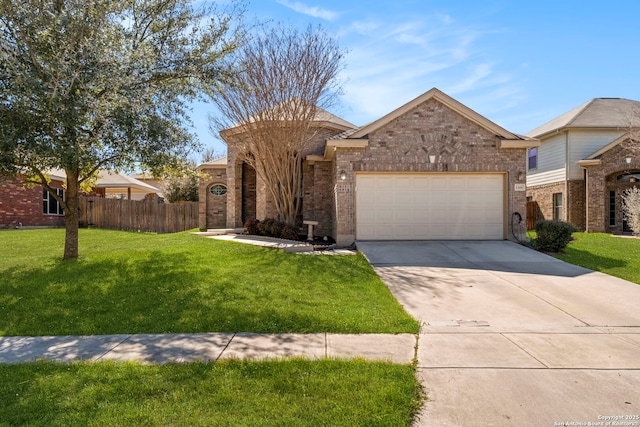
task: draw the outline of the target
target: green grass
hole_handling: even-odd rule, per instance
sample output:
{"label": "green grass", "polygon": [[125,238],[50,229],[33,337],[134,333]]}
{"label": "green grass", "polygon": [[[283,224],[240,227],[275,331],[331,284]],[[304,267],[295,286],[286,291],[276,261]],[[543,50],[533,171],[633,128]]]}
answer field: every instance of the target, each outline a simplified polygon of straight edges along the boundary
{"label": "green grass", "polygon": [[574,240],[565,249],[564,253],[555,255],[558,259],[577,265],[624,279],[635,283],[640,284],[640,247],[640,239],[615,237],[608,234],[592,233],[573,233]]}
{"label": "green grass", "polygon": [[59,229],[42,230],[14,230],[0,233],[0,335],[83,335],[129,333],[234,332],[276,333],[281,332],[309,333],[314,332],[353,333],[416,333],[420,325],[404,311],[362,256],[319,256],[299,255],[237,243],[212,240],[186,233],[158,235],[92,229],[80,231],[80,256],[78,260],[62,261],[64,231]]}
{"label": "green grass", "polygon": [[271,362],[224,361],[213,364],[176,364],[149,366],[127,363],[73,363],[68,365],[46,362],[0,366],[0,426],[24,425],[41,426],[126,426],[151,425],[180,426],[408,426],[421,401],[420,388],[411,366],[359,361],[313,361],[294,360]]}

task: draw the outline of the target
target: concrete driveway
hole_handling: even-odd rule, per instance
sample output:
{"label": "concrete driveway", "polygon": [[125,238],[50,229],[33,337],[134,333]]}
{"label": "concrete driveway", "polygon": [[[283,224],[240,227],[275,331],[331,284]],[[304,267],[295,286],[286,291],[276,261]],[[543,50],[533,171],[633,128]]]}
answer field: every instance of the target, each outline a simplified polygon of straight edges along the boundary
{"label": "concrete driveway", "polygon": [[424,242],[406,241],[402,242],[358,242],[358,246],[396,297],[409,313],[423,322],[418,349],[418,374],[428,396],[417,426],[496,426],[623,425],[640,426],[640,285],[568,264],[509,241],[467,242]]}

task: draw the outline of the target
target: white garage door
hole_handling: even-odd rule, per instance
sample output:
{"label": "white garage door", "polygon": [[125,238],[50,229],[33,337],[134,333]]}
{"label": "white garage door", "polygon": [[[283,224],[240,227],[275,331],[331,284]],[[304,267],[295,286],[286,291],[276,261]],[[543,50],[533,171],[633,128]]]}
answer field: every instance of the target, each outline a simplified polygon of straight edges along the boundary
{"label": "white garage door", "polygon": [[357,174],[356,179],[356,238],[360,240],[419,240],[423,239],[444,240],[487,240],[504,238],[504,179],[502,174],[449,174]]}

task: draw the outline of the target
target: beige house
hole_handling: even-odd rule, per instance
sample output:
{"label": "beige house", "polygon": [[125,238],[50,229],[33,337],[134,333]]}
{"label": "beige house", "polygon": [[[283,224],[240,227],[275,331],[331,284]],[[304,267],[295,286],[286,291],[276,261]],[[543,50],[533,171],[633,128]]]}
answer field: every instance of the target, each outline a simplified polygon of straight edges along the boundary
{"label": "beige house", "polygon": [[640,181],[640,143],[633,129],[640,127],[640,102],[617,98],[596,98],[529,132],[527,136],[541,140],[541,146],[528,150],[527,179],[527,197],[536,206],[538,219],[554,219],[568,221],[585,231],[620,233],[629,231],[623,218],[621,206],[621,192]]}
{"label": "beige house", "polygon": [[[537,140],[513,134],[435,88],[366,126],[357,127],[324,111],[319,114],[316,123],[318,139],[311,143],[303,167],[303,185],[302,220],[318,221],[316,235],[334,237],[339,245],[348,245],[357,240],[476,239],[507,239],[513,237],[512,219],[526,214],[525,182],[527,149],[540,145]],[[201,181],[200,196],[201,203],[200,220],[202,228],[233,228],[242,226],[245,220],[275,216],[263,183],[244,161],[232,139],[228,139],[228,157],[215,162],[200,165],[199,169],[211,177]]]}

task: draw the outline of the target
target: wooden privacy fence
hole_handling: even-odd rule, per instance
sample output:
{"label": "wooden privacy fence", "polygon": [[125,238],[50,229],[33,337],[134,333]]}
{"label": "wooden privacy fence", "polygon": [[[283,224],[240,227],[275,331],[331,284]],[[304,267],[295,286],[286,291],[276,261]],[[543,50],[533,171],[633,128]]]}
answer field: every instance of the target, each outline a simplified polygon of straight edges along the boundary
{"label": "wooden privacy fence", "polygon": [[124,200],[96,197],[80,197],[80,222],[81,226],[108,229],[146,232],[169,233],[184,231],[198,227],[198,202],[191,202],[167,204],[154,201],[146,201]]}
{"label": "wooden privacy fence", "polygon": [[537,202],[533,201],[527,201],[527,229],[529,230],[534,229],[536,224],[539,220],[544,219],[542,215],[539,207]]}

